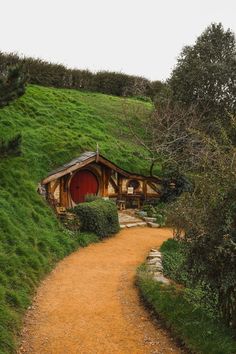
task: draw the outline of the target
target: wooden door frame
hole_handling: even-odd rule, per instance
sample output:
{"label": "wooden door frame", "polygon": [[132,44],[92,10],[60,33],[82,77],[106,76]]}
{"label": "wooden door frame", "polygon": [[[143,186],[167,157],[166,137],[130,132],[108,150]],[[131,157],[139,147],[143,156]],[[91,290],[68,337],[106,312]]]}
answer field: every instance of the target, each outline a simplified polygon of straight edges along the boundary
{"label": "wooden door frame", "polygon": [[67,188],[68,192],[69,202],[71,205],[71,207],[73,207],[77,205],[73,200],[71,194],[71,187],[70,189],[71,182],[74,176],[78,173],[82,171],[88,171],[93,174],[96,178],[98,185],[97,195],[96,193],[97,196],[101,189],[101,176],[99,176],[97,172],[94,168],[87,166],[84,168],[82,168],[77,170],[73,172],[68,180],[67,184]]}

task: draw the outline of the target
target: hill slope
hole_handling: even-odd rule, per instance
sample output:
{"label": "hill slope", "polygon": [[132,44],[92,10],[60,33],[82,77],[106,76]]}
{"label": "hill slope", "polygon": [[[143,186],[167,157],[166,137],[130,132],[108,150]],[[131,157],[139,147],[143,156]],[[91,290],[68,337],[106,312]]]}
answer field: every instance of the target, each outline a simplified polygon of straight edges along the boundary
{"label": "hill slope", "polygon": [[147,173],[147,165],[141,155],[146,153],[125,138],[126,129],[124,122],[126,115],[133,116],[135,111],[139,112],[139,118],[134,118],[136,126],[153,107],[149,104],[130,99],[124,99],[100,94],[88,93],[82,93],[78,91],[53,89],[34,86],[29,86],[25,95],[8,107],[0,110],[0,139],[9,137],[18,132],[22,132],[22,156],[15,158],[0,159],[0,353],[10,353],[14,352],[22,315],[30,302],[30,297],[40,278],[49,271],[54,263],[77,247],[79,243],[88,241],[89,235],[84,235],[82,240],[62,228],[52,211],[36,192],[38,182],[53,168],[71,159],[84,150],[94,150],[98,142],[102,154],[124,168],[133,171]]}

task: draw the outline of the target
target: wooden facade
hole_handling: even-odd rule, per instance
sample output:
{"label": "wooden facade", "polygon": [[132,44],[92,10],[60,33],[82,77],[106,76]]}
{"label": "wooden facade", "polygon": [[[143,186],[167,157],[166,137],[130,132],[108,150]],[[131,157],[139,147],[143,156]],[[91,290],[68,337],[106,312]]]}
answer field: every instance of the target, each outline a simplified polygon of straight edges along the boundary
{"label": "wooden facade", "polygon": [[41,185],[45,191],[47,200],[56,207],[68,208],[72,208],[77,204],[84,201],[87,194],[95,194],[105,198],[114,199],[118,204],[121,200],[126,207],[140,207],[145,200],[159,197],[161,192],[162,186],[160,179],[153,177],[146,177],[141,175],[128,172],[122,169],[96,152],[86,152],[70,162],[51,172],[47,177],[42,180]]}

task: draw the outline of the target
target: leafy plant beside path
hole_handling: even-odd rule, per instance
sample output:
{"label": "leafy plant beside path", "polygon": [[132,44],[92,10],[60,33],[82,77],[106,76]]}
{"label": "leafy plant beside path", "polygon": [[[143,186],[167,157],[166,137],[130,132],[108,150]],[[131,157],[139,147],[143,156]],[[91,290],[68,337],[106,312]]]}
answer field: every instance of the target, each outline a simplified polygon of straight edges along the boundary
{"label": "leafy plant beside path", "polygon": [[204,309],[200,307],[195,307],[188,299],[188,295],[187,291],[173,285],[169,286],[162,285],[149,277],[145,269],[145,265],[138,269],[137,281],[140,291],[140,293],[145,303],[152,308],[158,319],[161,319],[167,328],[171,329],[171,331],[182,344],[193,353],[210,354],[232,354],[236,352],[236,342],[233,338],[233,332],[223,325],[217,322],[207,315]]}
{"label": "leafy plant beside path", "polygon": [[166,326],[170,329],[186,348],[190,349],[193,353],[212,354],[231,354],[236,352],[236,339],[234,331],[228,328],[218,315],[216,299],[217,295],[212,292],[209,294],[201,282],[197,285],[193,284],[191,277],[188,271],[186,262],[187,252],[185,243],[174,239],[170,239],[164,242],[160,249],[163,257],[163,271],[166,276],[175,281],[172,285],[166,286],[153,280],[148,273],[144,265],[138,269],[137,278],[137,282],[141,295],[146,303],[153,309],[157,317],[162,319]]}

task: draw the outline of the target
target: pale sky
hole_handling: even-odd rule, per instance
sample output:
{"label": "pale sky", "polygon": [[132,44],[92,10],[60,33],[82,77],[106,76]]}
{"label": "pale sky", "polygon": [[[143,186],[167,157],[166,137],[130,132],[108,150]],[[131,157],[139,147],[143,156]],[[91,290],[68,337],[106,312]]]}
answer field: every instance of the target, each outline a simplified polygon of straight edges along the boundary
{"label": "pale sky", "polygon": [[176,59],[184,45],[190,45],[194,43],[198,35],[212,22],[222,22],[225,29],[230,28],[236,33],[236,0],[113,0],[1,0],[0,35],[0,51],[15,52],[29,56],[37,57],[57,63],[61,63],[73,68],[86,69],[93,71],[105,70],[114,71],[121,71],[129,74],[140,75],[152,80],[163,80],[167,78],[176,63]]}

